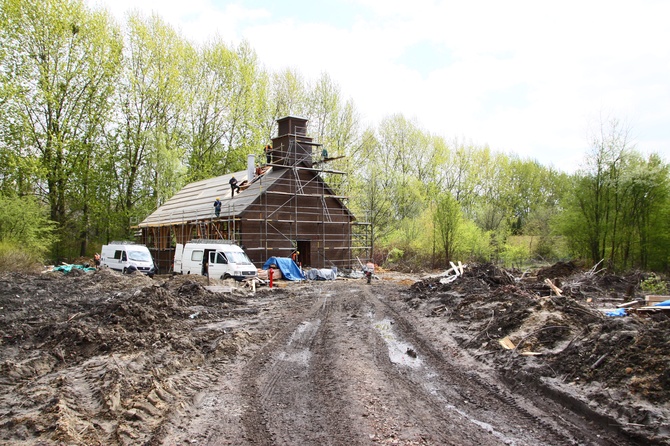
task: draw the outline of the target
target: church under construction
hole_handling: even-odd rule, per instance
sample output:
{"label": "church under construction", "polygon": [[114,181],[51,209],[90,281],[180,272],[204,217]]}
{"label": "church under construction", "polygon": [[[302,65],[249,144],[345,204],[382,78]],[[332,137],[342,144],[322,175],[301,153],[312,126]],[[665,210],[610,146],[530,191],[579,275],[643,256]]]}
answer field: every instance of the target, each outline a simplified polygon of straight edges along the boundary
{"label": "church under construction", "polygon": [[[323,179],[323,174],[344,175],[344,172],[325,169],[329,160],[322,157],[321,145],[307,135],[307,119],[290,116],[278,120],[278,134],[272,141],[272,148],[264,165],[256,169],[254,156],[249,154],[247,170],[195,182],[187,185],[138,225],[140,241],[149,247],[160,272],[171,272],[175,245],[195,239],[218,239],[233,240],[243,248],[251,260],[259,267],[271,256],[287,257],[297,250],[303,267],[322,268],[326,267],[351,268],[359,264],[357,258],[370,258],[368,224],[357,221],[346,205],[347,197],[336,193]],[[241,189],[232,196],[229,181],[234,175]],[[222,204],[219,216],[215,215],[213,204],[218,196]]]}

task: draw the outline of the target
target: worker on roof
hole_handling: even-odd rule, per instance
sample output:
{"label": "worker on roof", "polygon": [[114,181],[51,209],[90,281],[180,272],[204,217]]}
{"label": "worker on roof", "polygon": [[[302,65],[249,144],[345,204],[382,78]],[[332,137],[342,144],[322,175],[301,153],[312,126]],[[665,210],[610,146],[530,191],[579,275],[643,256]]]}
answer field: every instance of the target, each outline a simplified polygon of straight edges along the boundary
{"label": "worker on roof", "polygon": [[269,144],[267,144],[264,149],[264,151],[266,155],[266,162],[267,164],[271,164],[272,162],[272,146]]}
{"label": "worker on roof", "polygon": [[221,202],[219,197],[217,197],[213,205],[214,207],[215,212],[215,216],[218,218],[220,214],[221,208]]}
{"label": "worker on roof", "polygon": [[239,195],[240,188],[237,180],[233,175],[229,181],[229,183],[231,187],[231,197],[233,197],[236,189]]}

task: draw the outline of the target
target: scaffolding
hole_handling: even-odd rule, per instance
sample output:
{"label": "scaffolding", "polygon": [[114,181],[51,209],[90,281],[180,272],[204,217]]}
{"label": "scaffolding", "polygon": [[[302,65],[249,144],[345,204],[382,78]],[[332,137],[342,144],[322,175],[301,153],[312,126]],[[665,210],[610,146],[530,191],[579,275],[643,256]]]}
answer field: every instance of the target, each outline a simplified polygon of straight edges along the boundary
{"label": "scaffolding", "polygon": [[[298,259],[305,267],[321,267],[356,268],[360,259],[371,259],[370,228],[370,223],[357,221],[347,207],[348,196],[341,191],[336,191],[323,180],[323,175],[345,175],[345,172],[328,168],[328,160],[313,152],[323,146],[306,136],[306,127],[289,122],[289,131],[274,139],[271,159],[264,166],[261,173],[241,186],[243,195],[248,189],[251,201],[240,204],[232,198],[222,205],[220,217],[216,217],[211,204],[190,209],[189,216],[176,212],[163,220],[162,224],[141,226],[141,241],[151,249],[161,272],[171,271],[175,245],[195,239],[231,240],[241,245],[255,264],[260,267],[270,256],[289,257],[295,250],[300,252]],[[300,123],[307,120],[288,117]]]}

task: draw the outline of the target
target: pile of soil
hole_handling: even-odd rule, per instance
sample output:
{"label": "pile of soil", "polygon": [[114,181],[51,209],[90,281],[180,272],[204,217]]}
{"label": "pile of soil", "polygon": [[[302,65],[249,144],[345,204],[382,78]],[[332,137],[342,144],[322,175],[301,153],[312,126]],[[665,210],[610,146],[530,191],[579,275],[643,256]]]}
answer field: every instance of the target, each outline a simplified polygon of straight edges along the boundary
{"label": "pile of soil", "polygon": [[[573,403],[593,408],[615,419],[631,433],[667,439],[670,429],[667,419],[670,414],[670,318],[662,314],[645,317],[634,315],[623,317],[608,317],[603,310],[636,297],[638,275],[618,276],[583,271],[572,264],[558,264],[529,275],[498,268],[492,265],[474,265],[465,269],[464,274],[451,283],[440,283],[440,277],[427,278],[414,284],[405,295],[404,299],[409,309],[444,325],[460,343],[475,356],[495,367],[512,383],[527,384],[531,382],[553,394],[560,393]],[[562,295],[555,295],[545,278],[562,287]]]}
{"label": "pile of soil", "polygon": [[[143,444],[159,428],[166,415],[210,383],[215,378],[197,371],[203,366],[229,360],[250,343],[261,342],[265,337],[243,331],[227,331],[220,326],[222,320],[233,325],[239,316],[249,317],[259,311],[249,307],[246,292],[213,293],[204,289],[208,279],[198,276],[179,276],[163,280],[152,279],[140,274],[123,275],[104,269],[92,273],[74,269],[70,273],[52,272],[39,275],[3,274],[0,279],[0,442],[33,444],[30,439],[47,439],[68,444]],[[216,321],[216,326],[208,327],[208,321]],[[281,298],[281,290],[273,298]]]}
{"label": "pile of soil", "polygon": [[[662,315],[611,318],[600,310],[638,297],[639,274],[620,276],[584,271],[574,265],[556,265],[534,275],[488,264],[467,266],[463,274],[446,284],[437,276],[419,280],[413,275],[379,271],[375,281],[367,287],[363,278],[309,283],[279,283],[271,290],[264,286],[252,294],[236,284],[197,276],[149,277],[138,274],[124,275],[107,270],[0,275],[0,444],[290,444],[290,439],[303,438],[302,444],[332,443],[359,444],[360,438],[386,444],[445,444],[457,434],[478,444],[543,444],[577,444],[569,439],[584,438],[581,444],[651,444],[670,445],[670,376],[667,367],[670,354],[670,319]],[[387,349],[391,329],[405,341]],[[626,438],[623,443],[599,436],[613,426],[613,439]],[[546,281],[562,289],[560,297]],[[595,425],[584,427],[584,415]],[[360,416],[350,416],[353,406]]]}

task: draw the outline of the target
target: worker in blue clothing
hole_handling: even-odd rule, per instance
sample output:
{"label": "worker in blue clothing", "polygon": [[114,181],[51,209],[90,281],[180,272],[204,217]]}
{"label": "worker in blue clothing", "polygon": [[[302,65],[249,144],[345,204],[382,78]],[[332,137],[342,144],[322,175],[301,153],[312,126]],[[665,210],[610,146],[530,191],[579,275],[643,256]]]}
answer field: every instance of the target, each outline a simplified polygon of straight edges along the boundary
{"label": "worker in blue clothing", "polygon": [[220,214],[222,204],[219,197],[217,197],[213,205],[214,207],[215,212],[215,216],[218,218]]}

